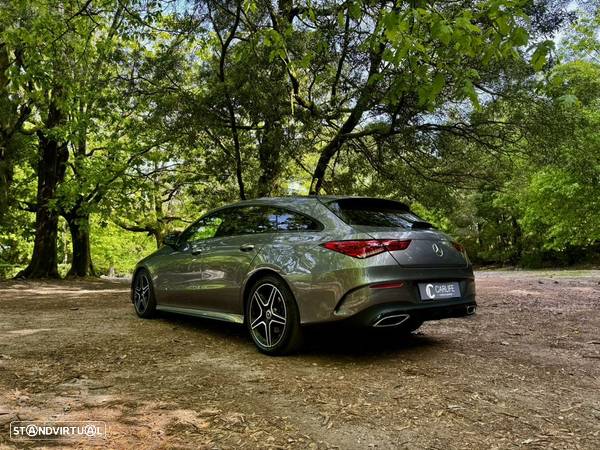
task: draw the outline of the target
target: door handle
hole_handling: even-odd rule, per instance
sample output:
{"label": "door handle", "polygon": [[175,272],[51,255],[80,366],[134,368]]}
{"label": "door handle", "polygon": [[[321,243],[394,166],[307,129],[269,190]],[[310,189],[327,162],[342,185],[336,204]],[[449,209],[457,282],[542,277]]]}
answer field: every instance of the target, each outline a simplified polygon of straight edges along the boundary
{"label": "door handle", "polygon": [[240,246],[240,251],[247,252],[254,250],[254,248],[255,248],[253,244],[244,244]]}

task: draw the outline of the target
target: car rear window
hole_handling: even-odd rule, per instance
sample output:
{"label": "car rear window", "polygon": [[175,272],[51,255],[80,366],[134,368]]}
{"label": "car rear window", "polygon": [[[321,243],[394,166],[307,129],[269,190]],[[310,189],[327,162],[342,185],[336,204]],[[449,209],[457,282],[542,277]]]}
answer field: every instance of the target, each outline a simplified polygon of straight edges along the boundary
{"label": "car rear window", "polygon": [[346,199],[336,200],[328,203],[327,206],[346,223],[352,225],[413,229],[417,228],[422,229],[433,228],[432,224],[425,221],[411,211],[407,206],[402,203],[389,200],[362,198],[360,199]]}

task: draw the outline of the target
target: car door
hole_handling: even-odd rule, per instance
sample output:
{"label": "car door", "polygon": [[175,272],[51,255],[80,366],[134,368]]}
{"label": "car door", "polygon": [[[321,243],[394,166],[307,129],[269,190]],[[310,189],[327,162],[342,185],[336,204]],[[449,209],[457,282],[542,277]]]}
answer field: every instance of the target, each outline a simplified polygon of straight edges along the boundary
{"label": "car door", "polygon": [[183,308],[195,308],[199,306],[200,292],[202,288],[202,266],[201,255],[206,243],[213,239],[223,221],[218,212],[202,218],[190,226],[182,233],[172,251],[165,259],[161,266],[160,275],[157,285],[161,293],[161,299],[160,304]]}
{"label": "car door", "polygon": [[223,212],[223,223],[219,228],[214,239],[207,241],[201,252],[202,280],[199,296],[199,303],[202,307],[210,310],[242,315],[241,289],[252,261],[264,245],[273,239],[272,233],[277,229],[269,207],[255,205],[229,208]]}

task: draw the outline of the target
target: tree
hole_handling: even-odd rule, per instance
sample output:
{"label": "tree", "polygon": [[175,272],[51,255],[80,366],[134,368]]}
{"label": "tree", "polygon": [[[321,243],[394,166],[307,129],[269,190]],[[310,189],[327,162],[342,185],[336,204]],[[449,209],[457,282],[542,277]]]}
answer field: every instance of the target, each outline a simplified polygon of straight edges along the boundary
{"label": "tree", "polygon": [[[478,129],[463,122],[465,115],[459,115],[452,126],[438,126],[439,119],[430,120],[436,111],[446,122],[453,119],[446,111],[458,102],[468,99],[477,108],[479,102],[477,92],[492,89],[502,75],[504,66],[522,61],[524,47],[528,41],[529,33],[524,27],[524,10],[516,3],[501,7],[498,2],[479,1],[464,9],[445,2],[385,2],[374,4],[363,2],[348,3],[332,8],[318,6],[292,9],[298,17],[298,29],[305,23],[328,37],[323,51],[331,55],[329,76],[319,81],[311,64],[305,68],[299,63],[306,56],[302,53],[294,55],[285,37],[294,35],[293,22],[280,34],[280,48],[287,67],[296,103],[326,121],[322,134],[331,137],[319,147],[319,158],[312,177],[311,193],[319,193],[324,185],[327,167],[346,143],[369,136],[424,135],[456,131],[457,126],[476,137]],[[549,45],[544,41],[534,53],[535,66],[540,66]],[[329,88],[320,98],[311,95],[314,82],[323,81]],[[326,33],[336,21],[339,26],[334,32]],[[338,96],[338,88],[344,89],[344,96]],[[330,104],[334,106],[332,116],[329,112]]]}
{"label": "tree", "polygon": [[[484,255],[517,261],[532,229],[549,224],[525,219],[540,199],[527,190],[528,183],[539,188],[554,177],[565,182],[554,185],[555,193],[578,181],[577,170],[596,176],[573,149],[588,146],[582,137],[595,122],[593,70],[573,63],[556,69],[541,85],[538,70],[549,74],[558,54],[568,59],[592,61],[597,26],[592,11],[577,23],[570,48],[554,54],[549,36],[571,16],[556,0],[516,1],[478,0],[467,5],[441,1],[300,1],[208,0],[189,2],[147,2],[143,0],[70,1],[59,3],[13,2],[0,9],[0,197],[9,206],[8,221],[20,207],[19,222],[36,213],[35,251],[24,276],[57,276],[56,245],[58,217],[66,219],[72,240],[71,276],[93,275],[89,224],[112,220],[127,230],[149,232],[159,246],[165,233],[226,201],[288,192],[289,186],[299,185],[312,193],[361,193],[405,198],[450,227],[472,218],[480,225],[463,233]],[[457,217],[451,209],[462,201],[469,203],[469,216]],[[532,179],[515,175],[519,169],[532,170]],[[556,161],[569,161],[559,175]],[[577,193],[593,199],[594,185],[590,191]],[[499,256],[498,247],[509,248]]]}
{"label": "tree", "polygon": [[3,22],[1,40],[7,55],[14,60],[14,68],[2,73],[10,79],[5,86],[11,90],[9,97],[22,99],[22,111],[31,110],[25,119],[33,125],[31,130],[37,138],[37,155],[35,164],[37,176],[37,190],[35,202],[30,207],[36,214],[36,231],[33,255],[29,265],[18,276],[49,277],[58,277],[56,240],[59,213],[55,202],[56,192],[65,175],[69,152],[67,147],[70,133],[68,115],[73,106],[73,95],[72,86],[75,74],[64,63],[77,48],[77,39],[71,38],[75,18],[83,12],[79,5],[74,2],[66,5],[50,5],[13,3],[3,9]]}
{"label": "tree", "polygon": [[[190,179],[185,176],[185,167],[178,163],[161,161],[159,153],[151,166],[146,163],[132,167],[127,178],[122,179],[122,183],[127,185],[126,189],[114,191],[111,195],[111,204],[116,206],[104,206],[110,211],[116,214],[117,218],[112,220],[115,224],[128,231],[145,233],[155,239],[157,248],[162,246],[163,238],[172,228],[172,223],[184,223],[188,222],[184,204],[189,200],[188,196],[191,183]],[[196,211],[191,214],[192,218],[200,212]],[[195,207],[203,207],[196,203]]]}
{"label": "tree", "polygon": [[[31,107],[27,104],[21,102],[19,98],[11,94],[11,81],[8,75],[9,71],[19,69],[23,63],[21,56],[20,49],[17,48],[13,54],[9,54],[9,50],[6,43],[0,40],[0,223],[10,203],[9,189],[13,179],[14,167],[18,159],[18,149],[23,143],[23,127],[31,112]],[[4,21],[4,17],[0,14],[0,24]],[[12,56],[14,60],[10,61]]]}
{"label": "tree", "polygon": [[[18,277],[57,277],[56,240],[58,217],[62,215],[68,224],[73,244],[71,276],[93,275],[89,241],[89,217],[114,181],[125,172],[124,166],[145,152],[144,147],[153,148],[153,144],[124,144],[123,139],[133,138],[133,130],[124,128],[140,121],[127,95],[127,83],[116,83],[125,68],[125,59],[139,17],[134,15],[136,3],[105,0],[101,2],[67,2],[60,5],[16,3],[5,13],[6,26],[2,35],[6,52],[14,57],[17,67],[7,73],[11,81],[3,83],[12,89],[9,98],[24,98],[16,126],[28,121],[37,138],[38,148],[36,167],[38,187],[35,201],[24,202],[36,213],[36,234],[34,250],[30,264]],[[134,16],[133,23],[127,20],[125,12]]]}
{"label": "tree", "polygon": [[600,64],[583,61],[577,61],[555,66],[543,91],[549,98],[548,108],[543,118],[545,129],[552,128],[560,132],[555,134],[542,133],[534,137],[533,143],[544,148],[543,158],[533,159],[529,173],[529,181],[519,196],[522,208],[522,222],[526,232],[536,235],[543,230],[545,248],[562,250],[570,246],[582,248],[593,246],[600,241],[600,135],[598,131],[600,124]]}
{"label": "tree", "polygon": [[[485,0],[475,2],[467,8],[446,2],[303,2],[281,1],[276,3],[212,0],[194,3],[194,9],[180,17],[174,16],[171,45],[164,46],[164,53],[199,72],[198,77],[169,78],[169,84],[180,96],[179,119],[197,132],[203,130],[203,143],[224,153],[223,164],[234,165],[240,196],[271,194],[283,167],[290,162],[302,164],[307,155],[318,155],[311,176],[311,194],[326,189],[328,169],[343,147],[369,149],[377,142],[394,139],[427,142],[442,134],[460,134],[476,140],[489,124],[469,123],[471,109],[479,107],[479,97],[492,95],[506,81],[512,66],[523,66],[528,59],[537,70],[541,68],[551,47],[549,42],[540,38],[551,29],[547,2],[538,2],[544,7],[530,8],[530,2],[501,3]],[[192,40],[202,50],[186,54]],[[536,15],[533,23],[527,22],[526,9]],[[560,26],[562,15],[555,14],[554,27]],[[530,33],[538,41],[528,47]]]}

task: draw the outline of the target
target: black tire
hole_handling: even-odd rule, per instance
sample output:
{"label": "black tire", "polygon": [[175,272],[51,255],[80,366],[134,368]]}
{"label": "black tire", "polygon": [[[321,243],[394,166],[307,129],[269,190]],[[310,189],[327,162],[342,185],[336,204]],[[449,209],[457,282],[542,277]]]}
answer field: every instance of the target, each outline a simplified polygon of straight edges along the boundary
{"label": "black tire", "polygon": [[298,350],[302,344],[302,330],[298,308],[292,292],[283,280],[275,276],[266,276],[259,279],[252,287],[246,300],[246,325],[250,335],[259,351],[269,355],[283,355],[292,353]]}
{"label": "black tire", "polygon": [[150,318],[156,316],[156,302],[151,279],[149,272],[145,269],[139,269],[132,280],[131,291],[132,302],[137,315],[142,318]]}

